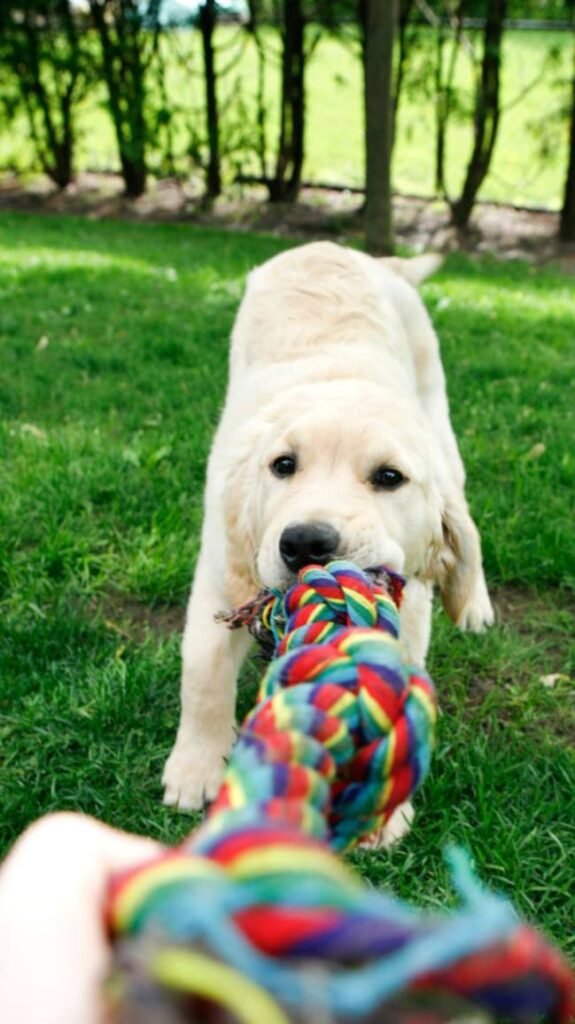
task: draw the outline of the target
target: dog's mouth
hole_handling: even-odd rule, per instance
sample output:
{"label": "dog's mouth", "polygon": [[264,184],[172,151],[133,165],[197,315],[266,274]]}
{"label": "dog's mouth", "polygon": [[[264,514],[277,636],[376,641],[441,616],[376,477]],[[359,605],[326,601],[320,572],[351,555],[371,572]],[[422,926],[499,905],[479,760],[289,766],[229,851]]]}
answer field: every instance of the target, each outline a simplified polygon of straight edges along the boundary
{"label": "dog's mouth", "polygon": [[402,579],[401,574],[382,564],[365,566],[348,555],[341,554],[333,557],[326,561],[316,560],[311,562],[302,569],[296,570],[290,570],[286,566],[278,577],[271,580],[258,579],[258,584],[261,591],[279,590],[283,591],[297,583],[300,577],[301,572],[311,568],[317,568],[329,571],[329,566],[335,563],[339,564],[345,562],[364,572],[374,584],[386,585],[391,577]]}
{"label": "dog's mouth", "polygon": [[[246,627],[259,644],[261,655],[268,660],[272,658],[276,647],[277,637],[274,629],[266,619],[266,610],[281,597],[280,590],[288,589],[293,583],[285,587],[263,588],[255,599],[233,610],[218,613],[215,617],[216,621],[224,623],[231,630]],[[360,570],[368,578],[370,584],[387,593],[398,609],[401,604],[405,581],[403,577],[383,565]],[[354,564],[342,559],[334,559],[324,565],[313,563],[300,569],[298,573],[293,575],[293,582],[297,582],[310,569],[326,569],[328,573],[332,567],[341,569],[344,562],[351,572],[360,568]]]}

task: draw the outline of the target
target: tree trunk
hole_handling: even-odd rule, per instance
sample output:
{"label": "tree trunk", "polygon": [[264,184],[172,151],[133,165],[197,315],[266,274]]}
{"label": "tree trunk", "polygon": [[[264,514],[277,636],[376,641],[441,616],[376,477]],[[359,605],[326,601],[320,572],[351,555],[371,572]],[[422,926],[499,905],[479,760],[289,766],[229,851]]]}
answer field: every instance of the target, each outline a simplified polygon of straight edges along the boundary
{"label": "tree trunk", "polygon": [[246,27],[254,42],[257,54],[256,118],[256,153],[259,163],[261,179],[267,183],[268,179],[267,140],[267,115],[265,99],[266,55],[265,42],[260,35],[261,23],[261,0],[247,0],[249,15],[249,20]]}
{"label": "tree trunk", "polygon": [[569,153],[567,174],[565,184],[563,205],[560,218],[559,236],[562,241],[575,242],[575,73],[572,85],[572,97],[569,142]]}
{"label": "tree trunk", "polygon": [[217,83],[215,67],[215,56],[213,38],[217,15],[216,11],[215,0],[206,0],[199,8],[199,23],[202,40],[204,63],[204,71],[206,102],[206,116],[208,143],[208,163],[206,171],[206,193],[209,198],[213,199],[221,194],[221,177],[219,143],[219,115],[217,97]]}
{"label": "tree trunk", "polygon": [[72,101],[73,83],[61,98],[60,110],[62,122],[61,137],[55,145],[53,154],[54,158],[52,178],[60,189],[64,189],[73,179],[73,160],[74,142],[72,120]]}
{"label": "tree trunk", "polygon": [[137,198],[145,193],[147,176],[147,170],[145,165],[141,159],[132,159],[124,153],[120,155],[122,173],[125,189],[125,195],[130,198]]}
{"label": "tree trunk", "polygon": [[72,152],[70,146],[64,143],[59,145],[54,153],[54,162],[48,173],[51,178],[58,187],[63,190],[70,184],[73,179]]}
{"label": "tree trunk", "polygon": [[443,25],[440,21],[435,28],[436,36],[435,96],[436,143],[435,148],[434,191],[436,195],[440,195],[444,189],[444,168],[446,127],[445,104],[445,91],[443,79],[443,55],[445,36]]}
{"label": "tree trunk", "polygon": [[394,39],[397,21],[397,0],[366,0],[364,59],[366,182],[366,244],[368,251],[376,255],[391,254],[394,248],[391,193],[391,162],[393,146],[393,55]]}
{"label": "tree trunk", "polygon": [[108,93],[109,107],[116,135],[126,196],[137,198],[145,191],[147,175],[146,156],[146,141],[144,69],[142,52],[141,21],[135,5],[131,2],[119,5],[115,12],[115,20],[108,19],[106,5],[97,0],[89,0],[93,21],[99,37],[102,53],[102,65]]}
{"label": "tree trunk", "polygon": [[506,14],[507,0],[488,0],[486,23],[484,31],[484,44],[481,77],[477,91],[474,122],[474,145],[460,198],[452,206],[452,223],[459,228],[466,228],[480,187],[488,172],[496,140],[500,114],[499,95],[501,52],[504,19]]}
{"label": "tree trunk", "polygon": [[463,29],[463,0],[459,0],[456,10],[451,13],[451,50],[448,62],[447,71],[444,78],[444,52],[446,39],[442,22],[437,27],[437,57],[435,83],[436,90],[435,103],[436,127],[435,152],[435,170],[434,179],[436,195],[445,197],[447,193],[445,174],[446,143],[448,123],[451,113],[453,90],[453,85],[458,51],[461,44],[461,37]]}
{"label": "tree trunk", "polygon": [[305,58],[304,45],[305,23],[301,0],[284,0],[283,30],[281,114],[279,143],[275,175],[268,183],[269,197],[272,202],[279,201],[294,202],[300,189],[304,153],[305,104],[304,79]]}
{"label": "tree trunk", "polygon": [[[408,64],[409,52],[408,27],[414,4],[412,0],[400,0],[399,7],[397,33],[398,50],[397,65],[393,90],[393,131],[395,137],[395,128],[405,72]],[[363,16],[362,24],[364,24],[365,10]]]}
{"label": "tree trunk", "polygon": [[[8,12],[10,31],[5,33],[8,43],[8,58],[17,77],[33,140],[42,169],[60,189],[65,189],[73,178],[73,162],[74,140],[72,109],[79,76],[78,39],[68,0],[62,0],[57,4],[47,5],[44,12],[41,6],[31,4],[25,8],[23,17],[17,8]],[[52,54],[54,38],[59,36],[69,45],[66,64],[53,62]]]}

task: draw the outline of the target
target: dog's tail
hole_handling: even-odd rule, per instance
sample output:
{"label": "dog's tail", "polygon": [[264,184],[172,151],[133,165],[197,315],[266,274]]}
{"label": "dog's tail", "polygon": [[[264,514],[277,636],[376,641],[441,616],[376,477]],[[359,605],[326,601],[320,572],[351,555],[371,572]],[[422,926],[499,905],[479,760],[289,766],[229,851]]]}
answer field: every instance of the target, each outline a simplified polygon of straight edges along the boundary
{"label": "dog's tail", "polygon": [[380,260],[384,265],[416,287],[440,268],[444,261],[443,255],[436,253],[425,253],[411,258],[390,257]]}

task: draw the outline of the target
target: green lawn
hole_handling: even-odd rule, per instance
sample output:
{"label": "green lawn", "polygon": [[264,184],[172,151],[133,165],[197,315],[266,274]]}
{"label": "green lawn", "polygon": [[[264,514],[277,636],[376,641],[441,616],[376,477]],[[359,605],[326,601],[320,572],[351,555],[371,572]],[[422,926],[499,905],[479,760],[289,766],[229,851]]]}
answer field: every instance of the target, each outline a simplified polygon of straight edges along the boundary
{"label": "green lawn", "polygon": [[[34,817],[53,808],[79,808],[115,824],[175,841],[189,829],[191,821],[162,806],[159,779],[178,718],[179,623],[197,548],[205,458],[224,389],[227,337],[247,269],[285,246],[279,239],[170,225],[145,225],[0,215],[0,845],[3,850]],[[394,853],[360,852],[354,858],[367,877],[427,906],[451,900],[440,850],[449,838],[470,847],[484,881],[509,895],[575,958],[573,919],[575,883],[575,714],[572,679],[575,548],[570,501],[574,484],[573,410],[568,388],[574,370],[572,282],[553,270],[452,256],[439,276],[425,286],[425,297],[442,339],[453,412],[468,470],[471,503],[484,535],[487,574],[502,615],[501,623],[482,638],[457,633],[438,610],[431,668],[444,706],[433,770],[418,804],[416,828]],[[253,694],[254,667],[249,668],[240,696],[244,712]],[[544,686],[541,677],[561,673],[553,686]]]}
{"label": "green lawn", "polygon": [[[565,117],[569,103],[573,42],[570,33],[508,30],[505,36],[501,92],[502,112],[499,134],[491,169],[480,194],[483,199],[560,208],[567,163],[568,132]],[[307,119],[305,177],[313,180],[362,186],[364,182],[362,73],[357,40],[342,41],[325,34],[313,52],[307,71]],[[433,33],[425,30],[406,77],[398,119],[397,143],[394,156],[394,185],[398,191],[420,195],[433,194],[434,138],[434,104],[428,67],[436,45]],[[198,33],[178,32],[168,37],[164,44],[170,105],[174,114],[173,148],[181,169],[189,170],[190,137],[205,134],[203,116],[204,96]],[[243,37],[245,46],[240,53],[236,28],[224,27],[219,31],[220,67],[234,66],[220,84],[223,150],[232,155],[228,165],[229,176],[240,161],[237,141],[253,139],[257,71],[256,48]],[[118,169],[117,149],[111,121],[105,108],[106,92],[102,82],[85,98],[78,115],[78,167],[102,170]],[[459,100],[467,114],[452,121],[448,136],[446,168],[448,189],[452,196],[459,190],[472,143],[470,110],[473,104],[474,74],[467,48],[458,59],[455,72]],[[28,167],[33,159],[26,122],[22,121],[0,132],[0,166]],[[265,35],[268,61],[266,84],[270,149],[277,134],[279,80],[278,39],[271,30]],[[150,164],[159,169],[159,150],[151,146]],[[478,56],[482,48],[473,33],[468,37]],[[159,137],[163,129],[156,127],[152,135]],[[555,51],[555,60],[549,61],[549,51]],[[176,55],[187,57],[183,65]],[[251,170],[259,170],[252,159]]]}

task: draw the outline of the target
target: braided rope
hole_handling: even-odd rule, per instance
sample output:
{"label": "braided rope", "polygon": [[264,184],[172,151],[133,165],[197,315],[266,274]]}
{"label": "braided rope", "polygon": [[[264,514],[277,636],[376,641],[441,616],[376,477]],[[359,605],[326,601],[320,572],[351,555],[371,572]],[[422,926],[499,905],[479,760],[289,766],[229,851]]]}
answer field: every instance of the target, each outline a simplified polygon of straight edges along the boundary
{"label": "braided rope", "polygon": [[[442,917],[424,917],[383,893],[364,888],[330,851],[345,849],[384,821],[421,781],[427,769],[435,710],[431,683],[424,674],[407,668],[400,659],[397,638],[401,582],[387,574],[376,583],[347,562],[305,569],[287,595],[273,594],[258,602],[252,628],[269,647],[270,636],[278,652],[262,681],[258,703],[244,723],[218,796],[204,825],[183,846],[113,881],[107,914],[112,935],[133,937],[120,953],[132,1003],[145,991],[157,999],[156,985],[184,1014],[179,1020],[206,1020],[206,996],[247,1024],[279,1024],[302,1019],[302,1006],[326,1020],[389,1020],[389,1000],[420,988],[457,994],[494,1013],[520,1017],[552,1014],[566,1021],[573,998],[573,980],[563,962],[534,932],[520,924],[509,904],[480,890],[465,864],[456,858],[455,880],[465,901],[461,911]],[[306,962],[324,965],[311,985]],[[254,607],[234,617],[234,625],[254,617]]]}
{"label": "braided rope", "polygon": [[434,689],[426,673],[406,667],[399,652],[399,610],[390,593],[392,586],[399,600],[401,585],[397,577],[386,577],[386,585],[372,583],[365,574],[345,562],[331,562],[329,570],[316,566],[305,569],[287,595],[273,594],[260,611],[261,625],[274,637],[276,655],[262,681],[255,710],[245,719],[224,783],[212,812],[249,805],[266,818],[277,813],[278,801],[289,801],[290,821],[307,830],[312,819],[314,834],[328,838],[333,848],[341,852],[381,827],[421,783],[429,767],[435,711]]}

